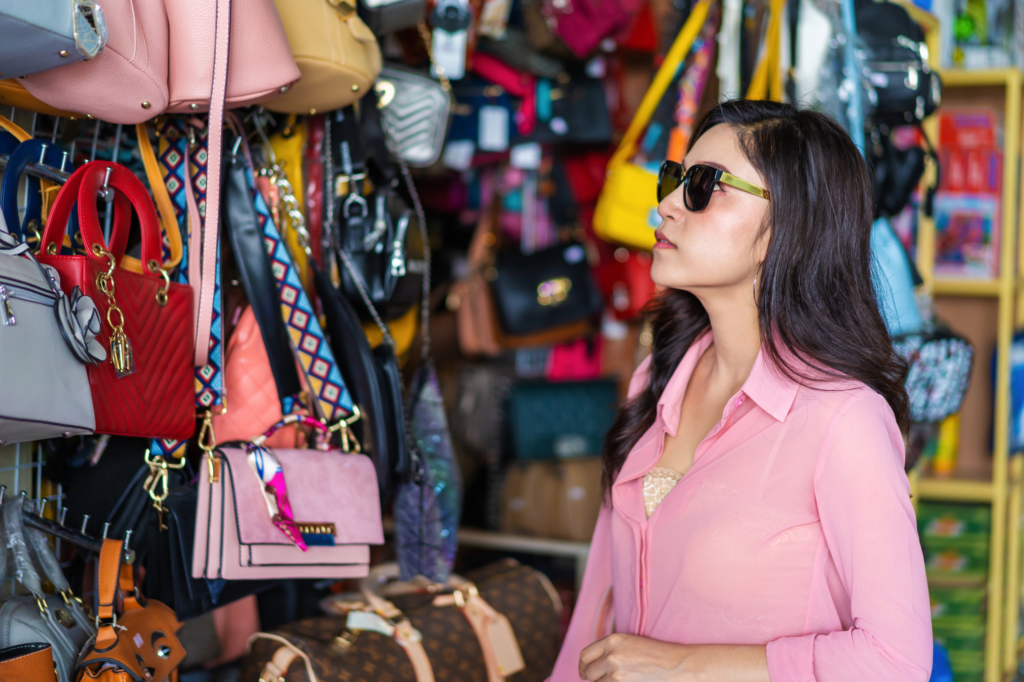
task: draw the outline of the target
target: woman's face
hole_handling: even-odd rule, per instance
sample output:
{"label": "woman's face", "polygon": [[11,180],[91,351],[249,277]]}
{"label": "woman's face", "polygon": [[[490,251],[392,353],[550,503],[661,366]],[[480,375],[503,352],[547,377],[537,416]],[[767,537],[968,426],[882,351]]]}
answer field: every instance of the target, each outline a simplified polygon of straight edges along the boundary
{"label": "woman's face", "polygon": [[[684,206],[683,189],[681,185],[660,203],[657,211],[663,220],[657,233],[659,240],[653,251],[652,278],[656,284],[666,287],[686,290],[698,295],[716,290],[745,288],[753,297],[753,281],[757,268],[764,259],[768,241],[767,234],[758,239],[769,205],[767,200],[726,184],[717,185],[708,206],[702,212],[691,212]],[[683,161],[684,169],[698,163],[719,168],[762,188],[768,186],[743,154],[736,134],[731,126],[720,124],[705,132],[695,143]]]}

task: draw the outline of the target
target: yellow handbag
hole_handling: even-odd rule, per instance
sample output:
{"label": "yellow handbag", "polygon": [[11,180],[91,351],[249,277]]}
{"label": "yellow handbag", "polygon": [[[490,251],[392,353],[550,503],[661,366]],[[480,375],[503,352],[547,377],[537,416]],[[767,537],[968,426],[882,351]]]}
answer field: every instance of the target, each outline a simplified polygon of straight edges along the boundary
{"label": "yellow handbag", "polygon": [[[416,337],[419,325],[421,311],[419,306],[413,304],[407,312],[400,317],[385,323],[394,342],[394,351],[400,366],[404,366],[409,351]],[[375,348],[384,342],[382,333],[374,322],[367,322],[363,324],[363,329],[371,348]]]}
{"label": "yellow handbag", "polygon": [[382,66],[380,50],[374,34],[357,15],[354,0],[275,0],[296,63],[301,73],[301,79],[287,92],[263,105],[269,110],[283,113],[312,114],[331,111],[351,104],[363,96],[373,84]]}
{"label": "yellow handbag", "polygon": [[[682,30],[671,47],[608,166],[606,179],[596,206],[593,221],[594,231],[601,239],[639,250],[651,250],[655,242],[654,230],[660,225],[661,219],[657,212],[657,173],[631,162],[640,136],[687,56],[696,37],[702,29],[714,0],[702,0],[693,9]],[[772,0],[766,48],[754,74],[747,99],[764,99],[770,89],[773,100],[781,99],[781,71],[778,65],[782,17],[785,0]]]}

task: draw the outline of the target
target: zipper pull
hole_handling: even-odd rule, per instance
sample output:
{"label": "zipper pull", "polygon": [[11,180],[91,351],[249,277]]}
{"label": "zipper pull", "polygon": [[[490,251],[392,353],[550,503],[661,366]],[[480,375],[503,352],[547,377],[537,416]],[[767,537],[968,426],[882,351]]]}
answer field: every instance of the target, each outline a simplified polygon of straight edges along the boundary
{"label": "zipper pull", "polygon": [[4,285],[0,285],[0,317],[2,317],[4,326],[16,326],[16,319],[10,303],[7,290]]}

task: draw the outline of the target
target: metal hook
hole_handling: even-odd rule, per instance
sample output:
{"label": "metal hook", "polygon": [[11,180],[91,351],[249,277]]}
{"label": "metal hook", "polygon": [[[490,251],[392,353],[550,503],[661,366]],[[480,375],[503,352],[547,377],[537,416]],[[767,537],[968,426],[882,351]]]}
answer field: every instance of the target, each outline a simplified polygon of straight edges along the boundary
{"label": "metal hook", "polygon": [[60,526],[64,526],[67,513],[68,509],[65,507],[61,509],[58,522]]}
{"label": "metal hook", "polygon": [[62,161],[61,159],[60,169],[62,172],[66,172],[66,168],[69,158],[69,153],[65,150],[62,155]]}
{"label": "metal hook", "polygon": [[48,502],[47,498],[40,499],[40,504],[39,515],[45,517],[45,513]]}
{"label": "metal hook", "polygon": [[131,538],[133,532],[131,529],[127,529],[125,536],[125,539],[123,544],[123,548],[125,552],[129,552],[129,546]]}
{"label": "metal hook", "polygon": [[107,539],[110,523],[106,521],[103,528],[102,537],[104,540]]}
{"label": "metal hook", "polygon": [[90,518],[88,514],[87,514],[83,516],[80,532],[84,534],[86,533],[87,524],[89,519]]}
{"label": "metal hook", "polygon": [[6,485],[0,485],[0,504],[2,504],[6,490]]}
{"label": "metal hook", "polygon": [[38,163],[43,164],[45,163],[45,159],[46,153],[49,147],[50,146],[42,142],[40,150],[40,155]]}
{"label": "metal hook", "polygon": [[95,125],[93,139],[89,161],[94,161],[96,158],[97,148],[100,130],[100,121],[97,120]]}
{"label": "metal hook", "polygon": [[272,147],[264,129],[262,123],[262,115],[264,111],[261,106],[255,113],[253,120],[258,134],[263,142],[265,151],[268,155],[271,165],[276,165],[277,161]]}
{"label": "metal hook", "polygon": [[113,191],[109,186],[109,179],[112,172],[112,168],[108,166],[105,170],[105,174],[102,188],[98,192],[99,197],[108,203],[112,202],[114,197]]}

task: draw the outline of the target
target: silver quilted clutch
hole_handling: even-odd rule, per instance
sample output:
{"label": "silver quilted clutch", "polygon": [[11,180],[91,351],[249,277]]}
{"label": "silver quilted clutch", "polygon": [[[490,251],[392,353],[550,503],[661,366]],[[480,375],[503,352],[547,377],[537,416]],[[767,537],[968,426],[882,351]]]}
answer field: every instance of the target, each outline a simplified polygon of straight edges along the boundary
{"label": "silver quilted clutch", "polygon": [[440,83],[421,72],[401,67],[390,65],[382,69],[375,85],[389,149],[412,167],[427,167],[439,161],[443,148],[450,114],[450,97]]}

